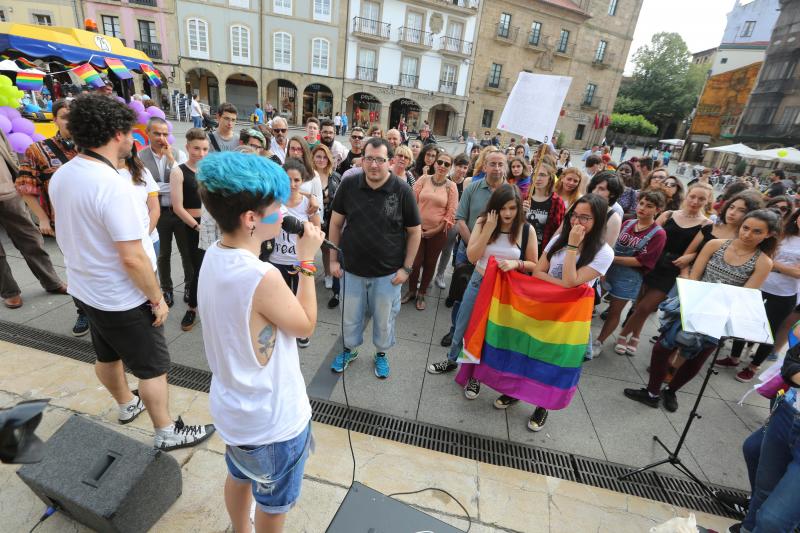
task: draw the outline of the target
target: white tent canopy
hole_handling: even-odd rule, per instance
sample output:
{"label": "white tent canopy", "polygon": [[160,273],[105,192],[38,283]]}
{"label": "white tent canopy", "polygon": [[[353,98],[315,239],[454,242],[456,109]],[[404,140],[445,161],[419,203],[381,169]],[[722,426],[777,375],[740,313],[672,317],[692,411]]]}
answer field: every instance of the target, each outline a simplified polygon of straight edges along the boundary
{"label": "white tent canopy", "polygon": [[663,139],[658,141],[659,143],[669,145],[682,147],[684,144],[684,140],[682,139]]}
{"label": "white tent canopy", "polygon": [[0,62],[0,72],[4,71],[7,72],[27,72],[36,74],[40,74],[44,75],[46,73],[37,69],[23,69],[19,68],[15,62],[11,60],[4,60]]}
{"label": "white tent canopy", "polygon": [[729,145],[723,146],[711,147],[704,150],[707,152],[717,152],[729,154],[734,154],[742,156],[747,157],[753,154],[757,153],[757,151],[741,143]]}
{"label": "white tent canopy", "polygon": [[786,148],[778,148],[767,150],[758,151],[746,157],[750,157],[758,159],[769,160],[787,164],[800,165],[800,151],[794,148],[788,147]]}

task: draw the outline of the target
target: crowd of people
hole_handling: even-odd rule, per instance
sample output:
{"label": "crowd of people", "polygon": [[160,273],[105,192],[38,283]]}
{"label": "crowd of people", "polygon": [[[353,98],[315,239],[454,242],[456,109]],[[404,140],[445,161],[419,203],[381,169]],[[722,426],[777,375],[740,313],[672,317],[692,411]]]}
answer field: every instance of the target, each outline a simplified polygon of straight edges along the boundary
{"label": "crowd of people", "polygon": [[[452,307],[450,331],[440,340],[447,356],[427,366],[427,372],[439,375],[458,370],[464,338],[491,257],[502,271],[516,270],[567,289],[587,285],[595,290],[595,311],[603,322],[600,334],[586,339],[585,361],[613,352],[629,358],[645,351],[640,339],[646,319],[661,310],[661,326],[651,348],[648,386],[619,392],[650,408],[678,409],[677,392],[696,376],[720,340],[682,331],[675,280],[682,278],[761,290],[776,345],[762,344],[755,350],[741,342],[714,365],[736,370],[732,378],[748,383],[780,348],[800,313],[797,300],[800,276],[800,210],[778,185],[763,194],[744,181],[732,182],[717,196],[706,171],[687,185],[670,173],[664,161],[639,156],[615,163],[608,148],[591,147],[575,165],[568,151],[516,140],[504,150],[490,132],[468,144],[465,153],[448,153],[424,128],[415,140],[399,129],[349,128],[349,149],[335,139],[343,122],[309,117],[303,135],[291,135],[283,117],[266,115],[236,132],[238,110],[226,102],[216,110],[217,129],[189,128],[182,148],[169,144],[167,122],[153,117],[146,126],[150,145],[137,153],[130,137],[135,118],[126,106],[98,93],[52,104],[58,134],[31,146],[21,162],[0,141],[0,208],[3,226],[46,291],[72,295],[78,312],[74,335],[90,333],[98,357],[97,376],[119,405],[119,423],[128,423],[146,409],[152,420],[158,449],[169,450],[200,443],[217,429],[227,446],[226,502],[235,530],[248,531],[251,489],[259,506],[255,527],[278,528],[299,494],[303,467],[310,445],[310,407],[299,367],[298,348],[308,347],[316,322],[316,279],[331,294],[326,306],[342,310],[343,344],[330,369],[340,374],[356,361],[371,319],[374,376],[389,379],[397,316],[403,303],[425,311],[431,283],[448,290],[446,304]],[[175,300],[170,261],[175,238],[186,283],[181,328],[190,332],[199,321],[213,378],[209,402],[214,424],[190,426],[168,416],[166,380],[169,358],[162,326]],[[782,461],[762,459],[752,471],[755,497],[747,527],[791,518],[773,509],[772,492],[797,463],[790,453]],[[0,294],[9,309],[24,304],[4,256],[0,257]],[[43,247],[42,236],[54,236],[64,255],[69,285],[60,281]],[[797,368],[787,361],[784,375],[790,390],[780,407],[796,418]],[[463,365],[457,379],[469,401],[482,392],[473,365]],[[548,409],[532,404],[527,428],[538,432],[548,423]],[[122,362],[141,380],[137,391],[130,391],[124,378]],[[509,409],[520,400],[503,393],[494,400],[496,409]],[[264,471],[263,454],[279,457],[276,473]],[[767,432],[761,453],[778,440],[789,437]],[[289,216],[304,227],[299,234],[282,223]],[[751,439],[748,466],[758,456]],[[330,242],[317,260],[324,234]],[[797,457],[797,440],[788,444]],[[445,273],[453,268],[448,289]],[[769,466],[770,476],[756,474]]]}

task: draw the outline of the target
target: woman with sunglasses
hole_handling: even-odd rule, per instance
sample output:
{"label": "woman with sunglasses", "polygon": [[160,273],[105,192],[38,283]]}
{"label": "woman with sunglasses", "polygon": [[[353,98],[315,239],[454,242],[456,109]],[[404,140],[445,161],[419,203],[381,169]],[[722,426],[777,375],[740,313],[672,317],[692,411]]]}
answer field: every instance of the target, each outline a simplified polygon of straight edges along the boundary
{"label": "woman with sunglasses", "polygon": [[523,200],[523,207],[525,211],[527,222],[535,228],[538,241],[538,253],[542,252],[561,224],[566,210],[564,203],[560,197],[554,192],[555,176],[555,167],[543,161],[539,166],[537,174],[533,178],[533,194]]}
{"label": "woman with sunglasses", "polygon": [[672,289],[681,270],[690,264],[690,258],[686,257],[687,249],[702,227],[710,223],[703,213],[703,209],[710,199],[713,191],[710,185],[696,184],[690,188],[682,208],[677,211],[664,211],[655,222],[663,228],[667,236],[665,247],[654,268],[644,276],[642,289],[634,305],[633,311],[618,336],[614,351],[621,355],[635,355],[639,344],[639,338],[645,322],[665,299]]}
{"label": "woman with sunglasses", "polygon": [[[312,151],[312,157],[315,169],[320,179],[323,196],[322,202],[323,210],[321,225],[323,231],[327,234],[332,211],[331,204],[341,181],[341,176],[334,170],[335,162],[332,154],[326,145],[319,144]],[[325,289],[331,289],[333,294],[327,305],[329,309],[339,306],[339,296],[340,292],[339,279],[332,276],[330,269],[330,257],[328,253],[322,253]]]}
{"label": "woman with sunglasses", "polygon": [[406,182],[409,186],[413,187],[416,181],[415,177],[408,169],[414,162],[411,150],[406,146],[400,145],[395,151],[394,156],[391,160],[391,165],[390,169],[397,177]]}
{"label": "woman with sunglasses", "polygon": [[523,198],[527,197],[531,184],[531,170],[524,158],[520,156],[516,156],[511,159],[509,166],[510,171],[507,177],[507,182],[518,187]]}
{"label": "woman with sunglasses", "polygon": [[792,213],[792,207],[793,203],[791,198],[785,195],[781,195],[767,200],[766,208],[770,209],[774,209],[780,212],[780,214],[784,222],[787,222]]}
{"label": "woman with sunglasses", "polygon": [[417,311],[422,311],[426,309],[425,296],[429,285],[435,273],[439,256],[447,240],[448,230],[455,225],[455,214],[458,203],[458,192],[455,184],[448,177],[453,160],[451,155],[442,150],[435,161],[433,174],[420,177],[415,183],[413,188],[422,223],[422,238],[413,265],[413,269],[408,280],[408,292],[401,299],[402,304],[414,299]]}
{"label": "woman with sunglasses", "polygon": [[417,156],[415,164],[411,171],[415,179],[418,179],[422,176],[430,174],[434,169],[434,164],[438,156],[440,150],[438,146],[434,144],[426,144],[421,149],[418,156]]}
{"label": "woman with sunglasses", "polygon": [[[442,250],[437,269],[437,273],[435,279],[436,286],[441,289],[445,289],[446,285],[444,277],[447,266],[450,262],[453,250],[457,242],[459,235],[457,228],[453,225],[448,232],[446,243]],[[469,160],[465,154],[459,154],[454,158],[450,173],[448,177],[456,186],[459,202],[463,193],[464,185],[469,165]]]}
{"label": "woman with sunglasses", "polygon": [[[797,303],[797,296],[800,291],[800,230],[797,222],[800,215],[800,210],[796,210],[784,224],[783,233],[773,260],[772,270],[761,287],[766,313],[773,337],[777,339],[778,330],[794,309]],[[774,344],[761,343],[755,353],[750,364],[736,374],[735,380],[746,383],[752,381],[760,367],[775,350]],[[738,368],[744,343],[734,344],[730,357],[717,361],[715,365],[727,368]]]}
{"label": "woman with sunglasses", "polygon": [[[679,208],[683,200],[684,188],[679,179],[673,176],[669,176],[662,181],[659,188],[666,198],[667,202],[666,209],[673,211]],[[710,214],[708,210],[709,203],[703,209],[706,216]]]}

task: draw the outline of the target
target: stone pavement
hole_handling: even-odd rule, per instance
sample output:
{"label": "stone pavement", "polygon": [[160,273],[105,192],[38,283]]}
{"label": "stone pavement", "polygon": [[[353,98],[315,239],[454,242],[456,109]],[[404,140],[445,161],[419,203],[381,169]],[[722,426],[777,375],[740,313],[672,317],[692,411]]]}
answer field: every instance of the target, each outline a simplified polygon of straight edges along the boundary
{"label": "stone pavement", "polygon": [[[688,510],[661,503],[545,476],[494,466],[360,434],[351,434],[357,463],[356,480],[384,493],[405,492],[433,486],[447,490],[465,506],[472,518],[471,532],[486,533],[497,531],[530,533],[590,531],[616,533],[640,533],[675,516],[688,516]],[[75,412],[142,442],[152,443],[152,430],[146,414],[125,427],[115,423],[116,407],[96,379],[91,365],[6,342],[0,342],[0,409],[25,399],[52,398],[36,434],[47,440]],[[216,434],[198,447],[171,452],[183,470],[183,494],[154,527],[154,532],[232,532],[221,492],[226,472],[223,456],[225,446]],[[301,498],[288,517],[286,532],[324,532],[344,497],[351,482],[352,468],[345,430],[315,423],[316,453],[308,460]],[[28,531],[44,512],[44,504],[17,478],[15,465],[1,465],[0,474],[0,520],[3,531]],[[398,498],[460,529],[468,526],[460,507],[448,496],[431,492]],[[188,424],[209,422],[207,394],[170,386],[170,408],[173,415],[182,415]],[[57,512],[37,528],[37,532],[86,532],[90,531]],[[698,524],[722,533],[734,521],[696,512]]]}
{"label": "stone pavement", "polygon": [[[438,343],[449,327],[451,310],[446,307],[438,289],[431,290],[426,311],[419,312],[410,304],[404,305],[397,320],[397,344],[389,353],[393,373],[387,381],[376,380],[372,367],[371,328],[366,332],[360,358],[350,366],[347,376],[348,397],[352,406],[456,429],[636,467],[663,458],[663,451],[651,440],[654,433],[674,447],[703,378],[699,376],[679,393],[680,409],[675,413],[652,409],[626,399],[621,392],[626,387],[642,387],[647,378],[650,345],[646,340],[655,333],[656,321],[652,316],[643,333],[640,352],[635,358],[613,354],[613,336],[599,359],[586,363],[577,393],[568,409],[552,413],[544,430],[535,434],[525,428],[531,406],[517,405],[505,412],[493,409],[494,392],[485,387],[477,400],[467,401],[451,375],[435,376],[425,373],[426,364],[442,359],[447,351]],[[687,440],[683,458],[695,473],[713,483],[748,491],[749,485],[740,449],[742,441],[767,418],[769,402],[754,393],[741,405],[736,404],[750,386],[734,381],[732,370],[723,370],[713,377],[700,408],[703,419],[696,420]],[[76,312],[69,297],[45,294],[4,232],[0,234],[12,271],[23,290],[24,306],[17,310],[0,309],[0,318],[58,334],[70,335]],[[319,322],[309,348],[300,351],[303,375],[317,397],[345,403],[340,378],[329,371],[331,359],[340,348],[340,309],[326,309],[329,293],[318,278]],[[172,259],[172,273],[176,288],[176,301],[164,329],[173,361],[195,368],[209,369],[204,355],[200,323],[192,332],[182,332],[179,323],[186,309],[182,299],[182,276],[179,257]],[[59,273],[64,276],[63,259],[53,239],[47,238],[46,246]],[[592,323],[595,334],[600,330],[599,318]],[[671,466],[664,465],[662,471],[675,474]]]}

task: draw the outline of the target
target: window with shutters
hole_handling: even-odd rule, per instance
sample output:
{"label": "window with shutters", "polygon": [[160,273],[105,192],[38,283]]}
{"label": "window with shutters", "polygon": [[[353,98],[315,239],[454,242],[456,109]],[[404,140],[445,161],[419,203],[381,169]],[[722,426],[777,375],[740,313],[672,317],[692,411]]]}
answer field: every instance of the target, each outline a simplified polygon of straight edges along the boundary
{"label": "window with shutters", "polygon": [[189,52],[189,56],[199,58],[209,59],[208,33],[208,25],[206,21],[196,18],[190,18],[187,22],[187,31]]}
{"label": "window with shutters", "polygon": [[311,74],[328,75],[329,71],[329,41],[321,38],[316,38],[312,40],[312,57]]}
{"label": "window with shutters", "polygon": [[250,47],[250,33],[249,29],[241,25],[233,25],[230,29],[231,51],[231,61],[235,63],[246,64],[250,64],[251,60]]}
{"label": "window with shutters", "polygon": [[291,70],[292,66],[292,38],[290,34],[283,32],[276,32],[273,37],[273,68],[284,70]]}

